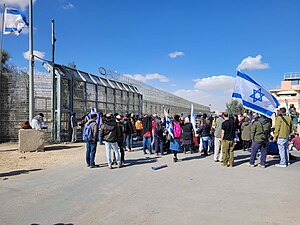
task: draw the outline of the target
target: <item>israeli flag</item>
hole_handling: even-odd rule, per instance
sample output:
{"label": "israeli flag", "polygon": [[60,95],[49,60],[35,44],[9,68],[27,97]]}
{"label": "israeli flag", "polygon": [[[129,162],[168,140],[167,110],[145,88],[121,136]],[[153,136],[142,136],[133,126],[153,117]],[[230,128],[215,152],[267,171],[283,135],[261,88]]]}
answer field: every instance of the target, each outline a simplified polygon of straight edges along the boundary
{"label": "israeli flag", "polygon": [[174,140],[174,138],[173,125],[171,120],[167,112],[164,110],[165,120],[166,124],[166,128],[169,133]]}
{"label": "israeli flag", "polygon": [[241,99],[244,107],[248,109],[263,115],[270,118],[278,106],[280,105],[277,99],[267,90],[247,75],[239,71],[237,73],[236,81],[232,97],[237,99]]}
{"label": "israeli flag", "polygon": [[19,11],[15,9],[9,8],[5,8],[4,15],[4,22],[3,33],[6,34],[13,34],[18,36],[21,32],[23,28],[29,25],[27,21],[25,16]]}
{"label": "israeli flag", "polygon": [[191,120],[190,118],[191,122],[191,123],[195,132],[196,132],[196,121],[194,113],[193,104],[191,104]]}

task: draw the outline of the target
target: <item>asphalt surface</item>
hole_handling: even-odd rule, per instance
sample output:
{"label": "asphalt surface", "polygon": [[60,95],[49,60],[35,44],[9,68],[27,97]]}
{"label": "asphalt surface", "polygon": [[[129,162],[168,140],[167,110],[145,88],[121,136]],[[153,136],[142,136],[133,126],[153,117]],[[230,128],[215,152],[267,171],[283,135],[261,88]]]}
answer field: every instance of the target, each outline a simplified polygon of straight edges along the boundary
{"label": "asphalt surface", "polygon": [[[82,149],[82,162],[42,170],[37,169],[20,173],[13,171],[0,176],[0,199],[0,223],[4,225],[53,224],[72,224],[76,225],[97,224],[147,224],[151,225],[162,224],[182,225],[187,224],[269,224],[300,224],[299,210],[300,206],[300,161],[294,161],[288,168],[278,168],[274,166],[278,159],[268,159],[268,165],[266,169],[246,167],[250,154],[242,151],[235,151],[235,168],[223,168],[219,163],[215,163],[212,156],[203,158],[199,153],[193,154],[179,154],[180,162],[172,163],[172,154],[161,157],[154,155],[144,155],[142,151],[126,152],[127,164],[124,168],[108,170],[105,163],[104,146],[99,146],[97,155],[96,163],[100,163],[100,167],[93,169],[85,167],[84,156],[84,149]],[[168,167],[155,171],[150,167],[162,165],[167,163]],[[299,152],[293,152],[294,155],[300,156]]]}

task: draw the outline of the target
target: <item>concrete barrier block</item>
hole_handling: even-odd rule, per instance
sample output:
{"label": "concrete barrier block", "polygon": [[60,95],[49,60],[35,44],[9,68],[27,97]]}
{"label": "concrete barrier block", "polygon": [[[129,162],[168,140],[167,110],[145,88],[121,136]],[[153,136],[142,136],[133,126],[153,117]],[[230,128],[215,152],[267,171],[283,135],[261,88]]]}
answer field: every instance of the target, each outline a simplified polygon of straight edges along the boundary
{"label": "concrete barrier block", "polygon": [[20,129],[19,132],[19,143],[18,150],[21,152],[40,151],[44,151],[45,141],[45,134],[44,132],[40,130],[30,129]]}

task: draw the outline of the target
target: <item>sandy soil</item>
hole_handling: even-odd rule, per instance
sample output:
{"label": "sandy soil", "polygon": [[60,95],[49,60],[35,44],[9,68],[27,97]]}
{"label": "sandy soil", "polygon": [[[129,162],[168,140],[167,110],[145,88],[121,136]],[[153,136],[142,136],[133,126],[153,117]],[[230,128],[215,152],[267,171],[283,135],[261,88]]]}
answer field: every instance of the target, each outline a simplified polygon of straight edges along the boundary
{"label": "sandy soil", "polygon": [[21,153],[17,151],[18,145],[17,143],[2,143],[0,146],[0,173],[8,172],[16,170],[26,170],[33,169],[37,168],[44,169],[57,165],[61,165],[72,164],[83,160],[85,152],[84,151],[85,143],[71,143],[51,145],[46,146],[45,152],[33,152]]}

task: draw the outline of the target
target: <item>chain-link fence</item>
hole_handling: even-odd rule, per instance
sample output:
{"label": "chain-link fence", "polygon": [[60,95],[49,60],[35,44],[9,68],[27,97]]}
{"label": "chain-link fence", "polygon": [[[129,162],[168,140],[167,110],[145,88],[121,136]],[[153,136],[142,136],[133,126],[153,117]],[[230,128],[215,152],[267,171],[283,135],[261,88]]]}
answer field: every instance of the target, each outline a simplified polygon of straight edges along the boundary
{"label": "chain-link fence", "polygon": [[[52,84],[53,80],[51,75],[52,67],[48,64],[43,64],[49,73],[36,72],[34,79],[34,114],[43,113],[46,121],[49,125],[46,130],[46,136],[48,140],[52,140],[65,141],[69,140],[70,122],[70,112],[75,112],[78,120],[84,118],[86,114],[90,112],[91,108],[96,108],[98,112],[123,114],[132,113],[139,115],[143,113],[153,114],[156,113],[162,116],[164,110],[168,111],[171,115],[185,113],[190,115],[191,102],[179,97],[148,85],[144,83],[116,73],[106,70],[106,75],[98,76],[87,73],[76,69],[61,65],[55,64],[55,106],[51,105]],[[0,142],[9,141],[16,141],[18,138],[18,131],[22,123],[28,120],[29,91],[28,86],[28,73],[20,72],[2,74],[0,78],[0,105],[0,122],[1,126],[0,137]],[[193,102],[195,113],[202,112],[209,112],[210,108]],[[51,111],[54,106],[54,114],[53,121]]]}

